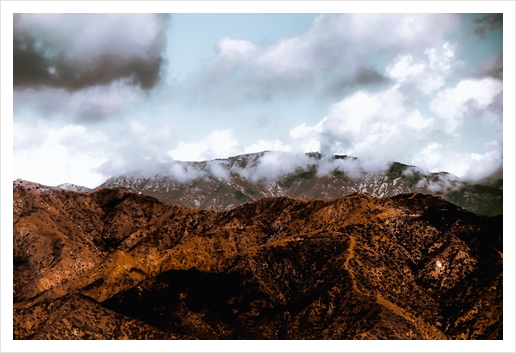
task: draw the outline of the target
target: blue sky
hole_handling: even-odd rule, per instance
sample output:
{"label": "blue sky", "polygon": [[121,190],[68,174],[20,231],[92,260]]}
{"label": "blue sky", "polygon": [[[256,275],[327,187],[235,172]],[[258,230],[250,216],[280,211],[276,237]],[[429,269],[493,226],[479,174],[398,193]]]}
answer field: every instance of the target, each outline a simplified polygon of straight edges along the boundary
{"label": "blue sky", "polygon": [[176,160],[207,160],[266,150],[300,153],[320,150],[324,155],[347,154],[370,160],[373,166],[395,161],[415,165],[427,171],[447,171],[465,179],[480,179],[501,168],[503,163],[503,41],[502,16],[494,14],[323,14],[313,13],[183,14],[113,14],[22,14],[14,16],[13,146],[14,176],[50,185],[68,182],[94,187],[109,177],[129,172],[167,170]]}
{"label": "blue sky", "polygon": [[198,70],[209,60],[217,54],[215,43],[221,38],[225,36],[244,39],[257,44],[266,46],[274,43],[279,39],[285,37],[292,37],[309,30],[313,20],[318,14],[277,14],[229,14],[171,14],[171,22],[167,34],[167,44],[166,55],[169,59],[169,66],[168,71],[169,79],[184,79],[189,72]]}

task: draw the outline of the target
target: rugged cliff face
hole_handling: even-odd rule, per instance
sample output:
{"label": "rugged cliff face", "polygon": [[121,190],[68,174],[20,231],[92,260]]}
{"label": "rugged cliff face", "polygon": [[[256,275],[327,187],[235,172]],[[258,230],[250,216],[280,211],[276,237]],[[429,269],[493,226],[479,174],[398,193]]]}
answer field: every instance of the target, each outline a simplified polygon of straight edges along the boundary
{"label": "rugged cliff face", "polygon": [[267,198],[224,211],[209,211],[169,204],[126,190],[101,189],[85,193],[45,188],[31,182],[17,181],[14,185],[14,339],[437,339],[502,339],[503,279],[502,218],[477,216],[436,197],[416,193],[387,198],[375,198],[359,192],[334,201],[309,201],[284,197]]}

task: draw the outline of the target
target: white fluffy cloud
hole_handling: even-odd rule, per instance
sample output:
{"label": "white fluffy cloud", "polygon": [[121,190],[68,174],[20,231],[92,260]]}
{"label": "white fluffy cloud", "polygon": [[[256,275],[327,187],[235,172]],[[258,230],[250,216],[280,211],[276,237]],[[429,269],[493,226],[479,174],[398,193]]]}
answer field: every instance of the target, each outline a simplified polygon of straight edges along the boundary
{"label": "white fluffy cloud", "polygon": [[448,76],[452,74],[452,68],[456,66],[460,66],[464,63],[455,59],[454,50],[450,43],[444,41],[444,43],[428,48],[424,51],[424,55],[419,57],[411,54],[400,55],[390,64],[386,67],[386,76],[391,78],[399,84],[408,86],[419,91],[424,95],[430,94],[445,85],[445,81]]}
{"label": "white fluffy cloud", "polygon": [[439,143],[431,142],[417,153],[412,160],[413,165],[424,166],[429,172],[450,171],[456,176],[465,180],[478,180],[488,176],[497,171],[501,166],[502,153],[500,149],[491,147],[486,144],[486,150],[483,154],[475,153],[460,153],[449,149]]}
{"label": "white fluffy cloud", "polygon": [[372,94],[365,91],[359,91],[333,106],[332,107],[328,116],[322,124],[323,128],[328,136],[335,137],[345,145],[354,145],[368,135],[374,134],[378,127],[377,123],[387,124],[392,123],[394,124],[401,119],[405,111],[403,100],[403,96],[400,91],[394,87],[387,90]]}
{"label": "white fluffy cloud", "polygon": [[463,122],[465,116],[469,114],[478,114],[474,111],[488,112],[487,107],[494,102],[495,97],[502,91],[503,85],[501,81],[493,78],[486,78],[482,79],[468,79],[460,81],[455,87],[445,89],[445,90],[438,92],[435,98],[430,105],[432,110],[444,125],[444,129],[446,133],[451,134],[455,132]]}
{"label": "white fluffy cloud", "polygon": [[[425,115],[418,109],[407,102],[402,85],[410,75],[429,70],[431,66],[405,70],[410,60],[398,58],[386,69],[396,81],[389,88],[373,93],[363,90],[355,92],[330,108],[330,113],[316,125],[312,127],[302,124],[291,130],[291,137],[296,140],[312,141],[313,145],[320,144],[322,150],[327,156],[336,153],[357,156],[370,162],[372,167],[384,165],[388,161],[397,161],[413,164],[430,171],[447,171],[468,179],[472,179],[484,177],[493,172],[502,165],[502,147],[500,131],[501,117],[495,102],[502,89],[502,84],[499,80],[491,78],[461,80],[455,87],[438,90],[429,105],[430,109]],[[464,121],[470,119],[477,120],[483,124],[481,128],[490,130],[491,135],[497,138],[484,146],[484,151],[480,153],[456,148],[461,141],[473,141],[471,129],[461,129]]]}
{"label": "white fluffy cloud", "polygon": [[207,165],[210,170],[210,171],[216,178],[223,179],[227,181],[231,180],[230,179],[230,174],[228,170],[224,164],[221,161],[217,160],[213,160],[211,161],[207,161]]}
{"label": "white fluffy cloud", "polygon": [[228,130],[215,130],[207,137],[196,143],[188,143],[180,142],[178,147],[167,152],[169,156],[175,160],[192,161],[210,160],[211,159],[231,156],[236,154],[238,150],[236,148],[238,143],[232,131],[227,129]]}
{"label": "white fluffy cloud", "polygon": [[246,147],[245,146],[244,153],[255,153],[269,150],[276,151],[280,151],[287,152],[291,151],[291,145],[285,144],[281,141],[276,139],[277,140],[265,140],[261,139]]}
{"label": "white fluffy cloud", "polygon": [[177,144],[177,138],[173,129],[168,124],[161,122],[154,122],[135,118],[125,122],[123,121],[112,124],[112,129],[106,129],[109,134],[109,142],[102,147],[108,160],[97,168],[97,172],[102,173],[107,178],[114,175],[120,175],[128,173],[139,173],[143,175],[150,176],[165,171],[169,166],[171,159],[167,152],[170,148]]}
{"label": "white fluffy cloud", "polygon": [[238,60],[244,58],[249,58],[257,51],[257,46],[245,40],[239,40],[228,37],[224,37],[219,39],[217,43],[217,50],[219,51],[219,55],[218,60]]}
{"label": "white fluffy cloud", "polygon": [[[462,19],[460,15],[448,14],[340,14],[318,16],[309,31],[301,35],[289,38],[283,38],[270,46],[258,46],[248,41],[226,37],[219,40],[217,44],[218,55],[214,58],[196,75],[191,76],[187,83],[191,89],[191,94],[206,102],[216,104],[233,104],[256,99],[262,100],[284,98],[304,90],[318,95],[331,93],[342,94],[342,88],[383,83],[389,80],[375,68],[375,61],[371,58],[398,53],[401,62],[389,72],[395,77],[401,75],[402,66],[410,67],[412,74],[426,74],[426,66],[442,75],[448,72],[453,51],[450,43],[443,41],[443,33],[460,26]],[[428,76],[427,81],[421,89],[431,91],[442,85],[439,75]]]}
{"label": "white fluffy cloud", "polygon": [[434,119],[432,118],[427,118],[423,117],[419,110],[415,110],[412,114],[409,115],[406,121],[407,126],[408,126],[418,131],[423,130],[432,126]]}
{"label": "white fluffy cloud", "polygon": [[306,124],[304,123],[294,128],[290,131],[290,138],[294,141],[296,146],[296,150],[299,150],[303,152],[316,152],[321,150],[320,138],[319,134],[323,131],[322,125],[324,120],[312,127],[306,126]]}
{"label": "white fluffy cloud", "polygon": [[52,186],[72,181],[77,184],[92,187],[97,186],[106,179],[95,170],[108,159],[98,146],[108,141],[106,135],[101,132],[93,132],[80,125],[70,125],[57,129],[49,127],[45,122],[39,121],[36,126],[15,126],[14,141],[15,150],[13,156],[15,177],[38,182]]}
{"label": "white fluffy cloud", "polygon": [[253,181],[257,181],[261,179],[272,180],[280,175],[293,172],[299,168],[305,169],[307,165],[314,162],[310,158],[303,153],[288,153],[276,151],[273,152],[269,152],[263,155],[259,160],[258,164],[246,166],[244,169],[236,168],[231,171],[237,173],[243,177]]}
{"label": "white fluffy cloud", "polygon": [[201,171],[186,164],[176,162],[171,164],[166,170],[165,174],[167,174],[177,181],[182,182],[187,182],[193,180],[197,178],[204,177],[205,174]]}

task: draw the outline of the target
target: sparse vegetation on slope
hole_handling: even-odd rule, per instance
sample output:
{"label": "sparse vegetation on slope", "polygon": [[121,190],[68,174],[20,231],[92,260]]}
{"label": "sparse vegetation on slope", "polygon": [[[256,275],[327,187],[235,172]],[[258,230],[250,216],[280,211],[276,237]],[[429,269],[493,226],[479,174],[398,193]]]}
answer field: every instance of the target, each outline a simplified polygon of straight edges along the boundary
{"label": "sparse vegetation on slope", "polygon": [[502,337],[503,279],[502,217],[487,218],[468,212],[440,198],[416,193],[387,198],[376,198],[360,192],[340,199],[310,201],[285,197],[269,197],[226,211],[201,210],[163,203],[153,198],[125,190],[102,189],[87,193],[38,189],[34,183],[20,182],[14,186],[14,338],[19,339],[357,339],[498,339]]}

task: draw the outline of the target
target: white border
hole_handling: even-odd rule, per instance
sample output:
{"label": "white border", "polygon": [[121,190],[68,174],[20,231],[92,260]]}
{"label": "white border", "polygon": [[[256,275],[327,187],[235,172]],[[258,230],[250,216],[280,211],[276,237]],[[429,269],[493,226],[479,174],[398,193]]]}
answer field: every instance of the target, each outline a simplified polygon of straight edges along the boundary
{"label": "white border", "polygon": [[[514,215],[515,178],[514,157],[515,145],[514,72],[515,55],[514,51],[515,15],[515,3],[511,1],[340,1],[202,1],[96,2],[80,1],[76,2],[62,1],[2,1],[1,6],[1,189],[1,272],[1,351],[75,352],[92,351],[134,352],[148,351],[165,352],[169,351],[252,352],[274,351],[297,352],[337,352],[341,351],[402,352],[456,351],[461,352],[515,352],[514,298],[515,236]],[[367,341],[361,342],[339,341],[153,341],[108,342],[81,341],[76,343],[69,341],[12,341],[12,243],[12,150],[13,136],[12,125],[13,103],[12,80],[12,14],[19,12],[46,13],[116,12],[131,13],[149,12],[176,13],[335,13],[341,12],[382,13],[432,12],[439,13],[504,12],[504,127],[504,177],[507,181],[504,186],[504,297],[504,341],[434,341],[416,342],[394,341]]]}

